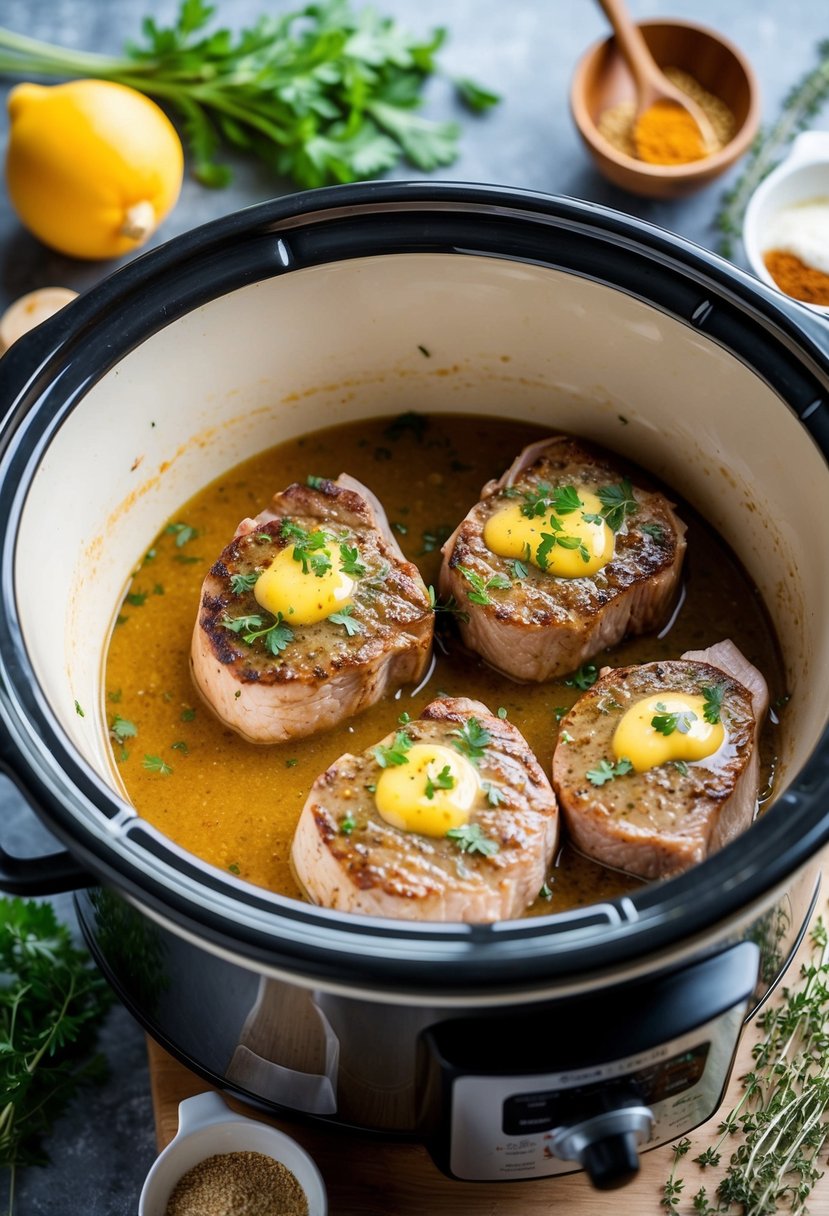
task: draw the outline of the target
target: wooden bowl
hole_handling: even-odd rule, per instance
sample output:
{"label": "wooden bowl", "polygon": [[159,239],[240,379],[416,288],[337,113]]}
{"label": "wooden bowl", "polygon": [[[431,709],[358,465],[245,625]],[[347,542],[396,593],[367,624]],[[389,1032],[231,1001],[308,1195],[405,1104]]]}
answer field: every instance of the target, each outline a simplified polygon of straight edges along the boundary
{"label": "wooden bowl", "polygon": [[757,131],[760,117],[758,87],[753,70],[741,52],[726,39],[705,27],[679,20],[639,22],[644,39],[660,67],[676,67],[693,76],[704,87],[727,105],[736,118],[736,133],[720,151],[686,164],[661,166],[644,162],[619,151],[598,132],[599,117],[608,109],[625,100],[635,100],[634,81],[612,36],[590,47],[577,64],[571,87],[570,98],[573,119],[599,170],[608,180],[634,194],[656,198],[676,198],[701,188],[727,169],[747,150]]}

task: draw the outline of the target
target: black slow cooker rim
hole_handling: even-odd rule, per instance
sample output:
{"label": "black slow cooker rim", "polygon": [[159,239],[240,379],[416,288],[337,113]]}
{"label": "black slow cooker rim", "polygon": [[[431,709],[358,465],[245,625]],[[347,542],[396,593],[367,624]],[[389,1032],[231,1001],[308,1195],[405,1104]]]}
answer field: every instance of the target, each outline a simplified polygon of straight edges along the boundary
{"label": "black slow cooker rim", "polygon": [[[23,642],[12,577],[15,537],[28,483],[13,476],[31,470],[53,429],[99,377],[139,342],[179,314],[245,283],[334,258],[339,241],[343,257],[421,250],[481,254],[474,238],[514,223],[535,235],[536,258],[516,243],[512,255],[487,249],[490,256],[523,257],[600,280],[680,319],[725,346],[776,387],[827,455],[829,444],[825,402],[829,367],[814,317],[717,257],[683,239],[598,205],[506,188],[459,183],[413,182],[334,187],[259,204],[187,232],[114,273],[4,358],[0,373],[9,407],[0,439],[0,459],[8,470],[0,485],[3,607],[0,623],[0,714],[8,732],[7,761],[33,795],[46,822],[98,879],[122,888],[152,914],[259,965],[301,973],[309,979],[407,991],[524,988],[615,968],[711,932],[769,896],[792,876],[829,837],[829,816],[822,811],[829,782],[829,730],[806,767],[767,815],[744,837],[687,874],[594,910],[492,926],[420,925],[333,914],[237,883],[151,834],[120,837],[82,820],[94,806],[112,821],[125,806],[77,754],[41,692]],[[188,288],[161,316],[152,292],[173,275]],[[128,305],[133,320],[114,347],[106,321]],[[418,226],[427,214],[431,222],[410,246],[399,247],[403,229]],[[276,235],[273,260],[263,263],[261,239]],[[468,239],[460,246],[450,220],[454,215]],[[297,234],[304,235],[306,260],[296,258]],[[211,257],[219,274],[203,282]]]}

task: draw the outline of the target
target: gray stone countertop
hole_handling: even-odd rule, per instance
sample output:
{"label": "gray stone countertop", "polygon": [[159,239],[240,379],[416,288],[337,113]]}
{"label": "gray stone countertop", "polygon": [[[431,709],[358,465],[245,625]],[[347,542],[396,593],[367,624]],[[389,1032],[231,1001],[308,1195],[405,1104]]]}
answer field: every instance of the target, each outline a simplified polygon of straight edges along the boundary
{"label": "gray stone countertop", "polygon": [[[457,113],[447,85],[437,79],[429,89],[428,115],[459,118],[463,125],[460,158],[440,175],[448,179],[509,185],[592,200],[638,216],[716,250],[718,241],[715,219],[724,192],[739,174],[739,167],[693,196],[673,203],[636,198],[608,184],[598,175],[578,138],[568,109],[568,88],[575,62],[586,47],[607,32],[598,5],[588,0],[422,0],[416,5],[400,0],[375,0],[375,8],[401,18],[417,34],[443,24],[450,34],[440,60],[448,73],[475,77],[503,95],[502,104],[483,118]],[[156,1153],[143,1032],[122,1007],[116,1007],[109,1017],[101,1041],[112,1071],[107,1084],[86,1093],[59,1122],[48,1143],[51,1165],[24,1171],[17,1182],[16,1216],[135,1216],[142,1181]],[[747,54],[760,80],[764,121],[773,121],[787,92],[816,61],[816,44],[829,35],[829,17],[823,0],[631,0],[631,9],[638,18],[681,17],[719,29]],[[173,18],[175,0],[0,0],[0,24],[13,30],[80,49],[117,53],[126,38],[138,35],[142,17],[149,12],[161,23]],[[47,250],[21,228],[4,192],[0,189],[0,308],[33,288],[59,283],[82,291],[112,271],[117,263],[82,263]],[[237,163],[235,182],[226,190],[210,191],[187,178],[178,206],[151,242],[155,245],[204,222],[251,203],[290,192],[291,187],[248,164]],[[47,835],[9,783],[0,778],[0,811],[4,845],[20,853],[37,853]],[[250,22],[264,10],[283,11],[291,7],[279,0],[217,0],[221,18],[236,28]],[[70,896],[54,900],[62,917],[74,922]],[[813,121],[815,127],[829,127],[829,107]],[[0,118],[0,139],[5,146],[8,121]],[[393,173],[398,179],[419,176],[404,169]],[[0,1210],[5,1210],[3,1184],[0,1180]],[[743,266],[739,247],[733,257]],[[3,102],[8,85],[0,85]]]}

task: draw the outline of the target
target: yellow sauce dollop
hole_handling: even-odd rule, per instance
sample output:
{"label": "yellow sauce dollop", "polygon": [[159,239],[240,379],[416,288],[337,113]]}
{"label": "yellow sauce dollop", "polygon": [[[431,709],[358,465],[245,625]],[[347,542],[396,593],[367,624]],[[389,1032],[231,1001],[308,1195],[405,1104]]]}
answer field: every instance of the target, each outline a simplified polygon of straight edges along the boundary
{"label": "yellow sauce dollop", "polygon": [[[638,773],[672,761],[695,761],[709,757],[719,750],[725,739],[725,731],[721,722],[709,724],[704,717],[705,699],[701,696],[679,693],[659,693],[639,701],[630,707],[620,720],[613,737],[612,748],[617,759],[627,758]],[[674,713],[686,715],[682,721],[685,730],[677,728],[667,735],[662,733],[653,726],[653,718]]]}
{"label": "yellow sauce dollop", "polygon": [[[557,577],[572,579],[593,575],[612,559],[614,552],[614,533],[603,519],[599,519],[603,504],[595,494],[578,489],[578,496],[582,505],[574,511],[560,514],[550,509],[542,516],[529,517],[522,512],[522,503],[512,502],[492,514],[486,522],[483,533],[484,542],[491,552],[506,558],[528,561],[537,567]],[[557,537],[557,543],[551,545],[545,537]],[[564,539],[565,544],[558,543],[558,538]]]}
{"label": "yellow sauce dollop", "polygon": [[[460,827],[467,823],[480,790],[477,772],[469,760],[453,749],[435,744],[415,743],[407,753],[407,763],[384,769],[376,784],[375,801],[380,816],[394,828],[442,838],[448,830]],[[441,781],[451,783],[451,788],[438,788]]]}
{"label": "yellow sauce dollop", "polygon": [[254,596],[261,607],[275,616],[281,614],[287,623],[301,625],[312,624],[328,618],[331,614],[351,604],[354,580],[343,571],[337,545],[333,542],[325,546],[331,565],[322,575],[317,575],[309,564],[305,573],[301,561],[295,560],[293,545],[280,550],[269,567],[260,575],[254,586]]}

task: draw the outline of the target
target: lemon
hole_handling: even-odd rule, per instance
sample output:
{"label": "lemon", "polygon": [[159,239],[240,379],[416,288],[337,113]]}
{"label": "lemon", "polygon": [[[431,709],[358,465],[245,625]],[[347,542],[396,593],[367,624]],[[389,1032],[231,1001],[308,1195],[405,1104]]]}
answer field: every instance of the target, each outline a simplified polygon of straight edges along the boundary
{"label": "lemon", "polygon": [[49,87],[27,83],[16,86],[9,96],[10,129],[6,165],[7,192],[21,221],[44,244],[77,258],[98,259],[117,257],[144,243],[178,200],[183,174],[182,145],[172,124],[153,101],[129,87],[107,81],[80,80]]}

